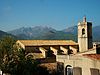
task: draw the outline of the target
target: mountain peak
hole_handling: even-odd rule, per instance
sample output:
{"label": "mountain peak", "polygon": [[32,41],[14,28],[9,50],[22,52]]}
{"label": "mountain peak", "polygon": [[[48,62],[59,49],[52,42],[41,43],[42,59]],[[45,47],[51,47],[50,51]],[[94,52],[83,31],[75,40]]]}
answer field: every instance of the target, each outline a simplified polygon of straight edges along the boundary
{"label": "mountain peak", "polygon": [[56,30],[50,27],[46,26],[36,26],[32,27],[22,27],[18,29],[10,31],[8,32],[14,35],[21,36],[22,34],[24,38],[31,39],[35,37],[37,37],[47,33],[56,32]]}
{"label": "mountain peak", "polygon": [[[18,36],[16,37],[21,37],[23,39],[49,39],[47,40],[52,39],[61,39],[59,40],[64,39],[69,39],[76,38],[77,40],[77,26],[72,26],[65,29],[61,31],[58,31],[52,28],[53,27],[43,26],[35,26],[33,27],[23,27],[9,32],[9,33]],[[99,37],[100,39],[100,33],[99,35],[100,30],[100,26],[97,26],[93,27],[93,40],[100,40]]]}

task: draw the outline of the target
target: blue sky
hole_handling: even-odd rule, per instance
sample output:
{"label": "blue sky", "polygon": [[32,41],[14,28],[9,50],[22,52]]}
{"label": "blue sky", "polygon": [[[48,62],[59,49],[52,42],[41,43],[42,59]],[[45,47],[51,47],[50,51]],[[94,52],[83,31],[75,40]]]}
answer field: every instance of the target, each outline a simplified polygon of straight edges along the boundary
{"label": "blue sky", "polygon": [[52,27],[58,30],[64,29],[71,26],[77,25],[78,22],[81,21],[84,15],[86,16],[88,21],[92,21],[93,22],[93,26],[100,25],[100,0],[0,0],[0,30],[7,31],[15,29],[22,27],[27,27],[40,26],[40,25]]}

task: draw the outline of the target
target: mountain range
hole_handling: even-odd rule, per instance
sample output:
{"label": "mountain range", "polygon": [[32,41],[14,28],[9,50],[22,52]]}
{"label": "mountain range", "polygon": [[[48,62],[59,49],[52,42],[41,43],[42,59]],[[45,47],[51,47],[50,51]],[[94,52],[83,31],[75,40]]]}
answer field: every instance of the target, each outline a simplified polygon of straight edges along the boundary
{"label": "mountain range", "polygon": [[0,30],[0,36],[1,38],[6,35],[9,35],[5,32]]}
{"label": "mountain range", "polygon": [[44,40],[45,39],[56,40],[60,39],[58,40],[63,39],[71,39],[69,38],[75,39],[71,36],[75,36],[69,32],[67,32],[63,30],[59,31],[50,27],[44,26],[38,26],[34,27],[24,27],[11,31],[7,32],[21,38],[22,39],[37,39],[38,40],[43,39]]}
{"label": "mountain range", "polygon": [[[47,40],[45,39],[54,40],[63,40],[67,39],[67,40],[71,39],[72,40],[77,41],[77,26],[68,27],[68,28],[61,30],[57,30],[53,28],[45,26],[36,26],[34,27],[24,27],[10,31],[6,32],[8,33],[1,31],[0,32],[0,38],[1,36],[2,35],[7,34],[11,34],[15,36],[20,38],[21,39],[28,39],[43,40]],[[99,35],[100,30],[100,26],[97,26],[93,27],[93,40],[96,41],[100,41],[99,37],[100,39],[100,33]]]}
{"label": "mountain range", "polygon": [[18,38],[17,37],[11,34],[0,30],[0,39],[6,36],[10,36],[14,38]]}

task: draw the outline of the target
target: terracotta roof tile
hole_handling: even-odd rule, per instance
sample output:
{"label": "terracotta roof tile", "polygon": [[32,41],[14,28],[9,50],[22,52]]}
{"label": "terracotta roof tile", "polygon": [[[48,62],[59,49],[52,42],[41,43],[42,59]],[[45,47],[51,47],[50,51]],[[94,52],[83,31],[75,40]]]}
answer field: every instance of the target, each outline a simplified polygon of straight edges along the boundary
{"label": "terracotta roof tile", "polygon": [[82,55],[92,59],[100,60],[100,54],[84,54]]}

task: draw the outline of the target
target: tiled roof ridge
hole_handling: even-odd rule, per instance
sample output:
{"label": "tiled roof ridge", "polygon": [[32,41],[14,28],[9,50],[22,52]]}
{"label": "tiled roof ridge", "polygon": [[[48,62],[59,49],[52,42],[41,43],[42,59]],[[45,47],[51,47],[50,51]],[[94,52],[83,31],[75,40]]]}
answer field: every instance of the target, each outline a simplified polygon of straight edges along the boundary
{"label": "tiled roof ridge", "polygon": [[79,45],[77,43],[72,40],[17,40],[20,42],[25,45],[47,45],[45,44],[50,45],[66,45],[70,44],[75,45]]}

